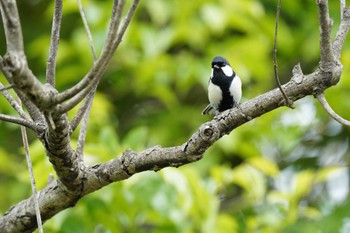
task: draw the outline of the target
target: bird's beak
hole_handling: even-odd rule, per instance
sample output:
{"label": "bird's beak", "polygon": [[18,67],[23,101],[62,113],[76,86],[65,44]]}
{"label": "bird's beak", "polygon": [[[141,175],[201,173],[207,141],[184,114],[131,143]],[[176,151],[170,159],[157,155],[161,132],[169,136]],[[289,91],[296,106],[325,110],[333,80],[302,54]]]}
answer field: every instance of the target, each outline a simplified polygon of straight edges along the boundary
{"label": "bird's beak", "polygon": [[220,67],[218,65],[214,65],[213,68],[219,69]]}

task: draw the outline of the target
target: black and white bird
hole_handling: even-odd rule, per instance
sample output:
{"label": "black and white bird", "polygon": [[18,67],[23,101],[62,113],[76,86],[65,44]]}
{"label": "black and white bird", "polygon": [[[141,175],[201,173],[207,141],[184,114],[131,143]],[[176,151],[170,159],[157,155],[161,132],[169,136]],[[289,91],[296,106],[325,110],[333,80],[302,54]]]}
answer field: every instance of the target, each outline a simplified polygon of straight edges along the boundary
{"label": "black and white bird", "polygon": [[224,57],[220,56],[216,56],[212,61],[211,66],[212,66],[212,70],[208,86],[208,96],[210,104],[203,110],[202,114],[216,114],[239,105],[242,93],[241,82],[240,78],[234,72],[229,63]]}

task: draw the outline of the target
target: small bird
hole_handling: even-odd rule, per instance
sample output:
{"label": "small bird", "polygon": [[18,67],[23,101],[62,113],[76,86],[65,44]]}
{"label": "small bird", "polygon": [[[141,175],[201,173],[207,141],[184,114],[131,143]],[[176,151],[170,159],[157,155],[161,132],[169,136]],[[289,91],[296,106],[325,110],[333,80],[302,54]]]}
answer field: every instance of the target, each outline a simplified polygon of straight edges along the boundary
{"label": "small bird", "polygon": [[202,114],[217,114],[228,109],[238,106],[241,98],[242,92],[241,86],[242,86],[240,78],[234,72],[229,63],[224,57],[220,56],[216,56],[212,61],[211,66],[212,66],[212,70],[208,85],[208,96],[210,104],[203,110]]}

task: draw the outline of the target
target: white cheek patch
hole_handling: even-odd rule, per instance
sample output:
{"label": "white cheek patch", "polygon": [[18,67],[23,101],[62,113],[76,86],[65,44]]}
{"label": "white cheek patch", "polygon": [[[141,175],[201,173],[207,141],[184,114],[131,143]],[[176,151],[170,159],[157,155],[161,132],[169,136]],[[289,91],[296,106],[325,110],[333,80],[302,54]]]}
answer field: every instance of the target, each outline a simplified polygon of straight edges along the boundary
{"label": "white cheek patch", "polygon": [[218,108],[218,106],[222,99],[222,92],[219,86],[216,85],[211,82],[209,82],[208,91],[208,95],[209,101],[214,108]]}
{"label": "white cheek patch", "polygon": [[222,70],[225,75],[229,77],[233,75],[233,71],[231,67],[228,65],[224,65],[226,66],[221,67]]}

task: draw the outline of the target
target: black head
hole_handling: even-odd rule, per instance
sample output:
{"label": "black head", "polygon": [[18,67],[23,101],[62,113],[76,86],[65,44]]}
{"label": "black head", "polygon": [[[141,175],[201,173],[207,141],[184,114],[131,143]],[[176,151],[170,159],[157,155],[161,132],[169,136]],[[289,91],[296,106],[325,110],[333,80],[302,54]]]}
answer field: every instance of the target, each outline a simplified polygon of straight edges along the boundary
{"label": "black head", "polygon": [[212,61],[212,68],[219,68],[223,67],[227,65],[231,65],[229,63],[224,57],[220,56],[216,56]]}

